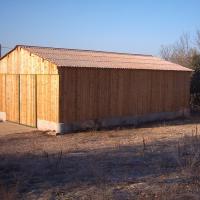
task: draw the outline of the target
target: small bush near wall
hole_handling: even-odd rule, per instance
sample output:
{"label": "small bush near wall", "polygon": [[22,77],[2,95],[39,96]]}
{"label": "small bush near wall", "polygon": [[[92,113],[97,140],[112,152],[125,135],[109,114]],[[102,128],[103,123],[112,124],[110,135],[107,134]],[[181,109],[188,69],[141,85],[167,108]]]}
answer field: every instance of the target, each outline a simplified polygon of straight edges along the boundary
{"label": "small bush near wall", "polygon": [[192,63],[194,71],[192,75],[191,81],[190,92],[191,96],[190,100],[191,110],[194,111],[199,111],[200,113],[200,55],[195,55],[194,57],[193,55]]}

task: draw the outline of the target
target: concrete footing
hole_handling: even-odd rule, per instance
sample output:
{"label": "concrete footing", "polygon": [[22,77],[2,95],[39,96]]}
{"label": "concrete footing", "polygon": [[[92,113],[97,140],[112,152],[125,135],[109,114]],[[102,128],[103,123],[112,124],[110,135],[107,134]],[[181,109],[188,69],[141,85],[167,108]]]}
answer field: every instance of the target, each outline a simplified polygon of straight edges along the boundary
{"label": "concrete footing", "polygon": [[0,112],[0,121],[6,121],[6,112]]}
{"label": "concrete footing", "polygon": [[[190,113],[189,109],[182,109],[182,110],[175,112],[167,112],[153,113],[145,115],[137,116],[132,116],[116,117],[101,119],[89,120],[81,122],[67,123],[58,123],[40,119],[37,120],[37,127],[39,130],[50,131],[54,131],[55,133],[59,133],[63,134],[64,133],[68,133],[78,131],[82,131],[92,129],[109,128],[119,126],[124,126],[133,125],[133,126],[141,124],[146,122],[150,122],[162,120],[167,120],[174,119],[180,117],[187,117],[191,114]],[[0,121],[5,121],[6,119],[6,113],[4,112],[0,112]]]}
{"label": "concrete footing", "polygon": [[37,128],[40,130],[44,130],[55,131],[57,133],[63,133],[65,132],[65,128],[64,123],[58,123],[45,120],[38,119],[37,122]]}
{"label": "concrete footing", "polygon": [[147,122],[150,122],[162,120],[167,120],[174,119],[180,117],[188,117],[190,113],[189,109],[182,109],[182,110],[175,112],[169,112],[153,113],[145,115],[137,116],[131,116],[117,117],[101,119],[82,121],[84,122],[64,123],[59,123],[51,122],[44,120],[38,120],[38,124],[37,125],[39,130],[52,130],[56,132],[57,133],[67,133],[92,129],[107,128],[118,126],[137,125]]}

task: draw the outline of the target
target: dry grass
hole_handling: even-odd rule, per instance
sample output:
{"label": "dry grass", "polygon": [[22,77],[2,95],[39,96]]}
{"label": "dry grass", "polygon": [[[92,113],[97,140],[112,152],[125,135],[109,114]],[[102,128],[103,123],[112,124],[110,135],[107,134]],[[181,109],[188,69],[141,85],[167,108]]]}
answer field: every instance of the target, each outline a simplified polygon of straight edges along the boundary
{"label": "dry grass", "polygon": [[110,131],[89,132],[72,134],[54,137],[45,135],[39,132],[18,134],[4,135],[0,136],[0,199],[4,200],[23,199],[95,199],[99,200],[114,199],[187,199],[199,199],[200,193],[200,134],[198,122],[192,119],[191,121],[175,121],[172,123],[167,123],[147,126],[136,129],[122,129]]}

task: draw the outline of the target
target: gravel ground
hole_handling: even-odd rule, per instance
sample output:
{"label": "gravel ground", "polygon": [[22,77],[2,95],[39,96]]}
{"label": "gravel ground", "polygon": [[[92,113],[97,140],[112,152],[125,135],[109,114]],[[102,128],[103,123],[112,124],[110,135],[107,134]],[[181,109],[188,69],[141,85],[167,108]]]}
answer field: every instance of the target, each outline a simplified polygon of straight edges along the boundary
{"label": "gravel ground", "polygon": [[[0,199],[98,199],[182,199],[186,198],[191,199],[198,199],[200,194],[197,180],[191,174],[191,169],[198,159],[195,153],[199,151],[198,146],[195,142],[199,142],[200,124],[197,116],[189,118],[191,119],[149,124],[141,127],[99,131],[94,131],[68,134],[61,136],[51,136],[37,130],[7,123],[0,123]],[[185,155],[189,155],[193,165],[185,159]],[[199,170],[197,166],[194,170]]]}

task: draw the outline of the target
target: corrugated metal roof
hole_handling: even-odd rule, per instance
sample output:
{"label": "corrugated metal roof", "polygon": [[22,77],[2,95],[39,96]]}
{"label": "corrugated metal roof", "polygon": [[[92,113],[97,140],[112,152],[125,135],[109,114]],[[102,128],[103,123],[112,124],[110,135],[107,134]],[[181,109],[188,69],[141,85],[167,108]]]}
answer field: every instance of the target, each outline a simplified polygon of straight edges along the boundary
{"label": "corrugated metal roof", "polygon": [[55,64],[59,67],[78,67],[101,68],[108,68],[131,69],[140,69],[161,70],[165,70],[186,71],[192,71],[192,70],[182,66],[161,59],[150,55],[130,54],[120,53],[108,52],[98,51],[86,50],[68,49],[60,48],[42,47],[32,46],[18,45],[18,46],[27,50],[32,53],[41,57]]}

